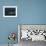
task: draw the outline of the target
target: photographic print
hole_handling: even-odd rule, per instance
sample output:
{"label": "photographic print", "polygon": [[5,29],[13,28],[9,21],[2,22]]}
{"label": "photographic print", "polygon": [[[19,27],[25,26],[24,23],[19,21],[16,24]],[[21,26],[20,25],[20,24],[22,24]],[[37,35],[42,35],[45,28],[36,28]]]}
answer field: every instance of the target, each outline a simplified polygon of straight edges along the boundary
{"label": "photographic print", "polygon": [[17,17],[17,6],[3,6],[3,17]]}

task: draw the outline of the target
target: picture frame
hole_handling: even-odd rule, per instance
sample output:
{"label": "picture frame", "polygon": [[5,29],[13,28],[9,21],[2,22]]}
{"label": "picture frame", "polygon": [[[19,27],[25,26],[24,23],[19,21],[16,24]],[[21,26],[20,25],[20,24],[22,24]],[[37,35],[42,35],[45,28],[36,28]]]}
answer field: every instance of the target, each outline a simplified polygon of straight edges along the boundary
{"label": "picture frame", "polygon": [[3,6],[3,17],[17,17],[17,6]]}
{"label": "picture frame", "polygon": [[[32,39],[31,38],[29,38],[25,40],[29,40],[30,39],[31,41],[46,41],[46,24],[18,24],[18,42],[20,42],[21,40],[24,40],[25,38],[23,38],[21,39],[22,36],[24,36],[24,35],[22,35],[22,33],[21,32],[22,30],[27,31],[28,30],[28,35],[32,37]],[[29,33],[33,32],[34,33],[29,35]],[[34,31],[37,31],[36,33]],[[38,39],[36,40],[36,38]],[[37,36],[37,37],[34,36]],[[37,33],[39,33],[37,34]],[[38,38],[38,37],[40,37]],[[31,31],[31,32],[30,32]],[[39,35],[39,36],[38,36]],[[33,36],[33,37],[32,36]],[[33,39],[34,38],[34,39]]]}

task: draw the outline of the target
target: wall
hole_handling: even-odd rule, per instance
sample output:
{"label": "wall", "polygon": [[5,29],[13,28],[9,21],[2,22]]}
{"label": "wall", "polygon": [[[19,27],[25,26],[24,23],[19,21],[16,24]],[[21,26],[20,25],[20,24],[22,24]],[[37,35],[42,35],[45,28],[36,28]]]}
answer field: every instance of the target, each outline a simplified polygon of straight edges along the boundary
{"label": "wall", "polygon": [[[15,32],[16,32],[16,35],[18,31],[17,28],[18,30],[17,25],[20,24],[46,24],[46,0],[0,0],[0,44],[7,44],[8,42],[7,35],[8,37],[9,32],[12,32],[10,31]],[[17,18],[4,18],[3,15],[3,8],[4,4],[5,6],[10,5],[12,6],[13,5],[17,5],[18,7],[18,14],[17,12],[18,16]],[[16,42],[17,44],[17,39]]]}
{"label": "wall", "polygon": [[[3,6],[18,6],[18,0],[0,0],[0,44],[7,44],[9,42],[8,37],[9,33],[12,32],[16,32],[16,36],[17,34],[18,31],[17,30],[17,25],[18,21],[17,18],[7,18],[3,17]],[[18,43],[18,39],[17,41],[18,37],[15,42]]]}
{"label": "wall", "polygon": [[20,10],[19,8],[21,14],[19,15],[21,16],[20,19],[20,23],[25,24],[46,24],[46,20],[45,22],[46,16],[46,0],[21,0],[20,3],[20,7],[19,5]]}

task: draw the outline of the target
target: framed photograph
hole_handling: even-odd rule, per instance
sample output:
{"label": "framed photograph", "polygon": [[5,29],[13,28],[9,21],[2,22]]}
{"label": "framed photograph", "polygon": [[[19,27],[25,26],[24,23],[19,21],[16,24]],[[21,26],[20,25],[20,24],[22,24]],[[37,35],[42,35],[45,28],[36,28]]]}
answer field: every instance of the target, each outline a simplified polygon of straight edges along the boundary
{"label": "framed photograph", "polygon": [[18,27],[18,40],[19,42],[23,40],[24,40],[28,41],[26,40],[37,41],[46,41],[46,25],[42,24],[44,25],[34,24],[36,25],[32,24],[19,24]]}
{"label": "framed photograph", "polygon": [[17,6],[3,6],[3,17],[17,17]]}

